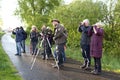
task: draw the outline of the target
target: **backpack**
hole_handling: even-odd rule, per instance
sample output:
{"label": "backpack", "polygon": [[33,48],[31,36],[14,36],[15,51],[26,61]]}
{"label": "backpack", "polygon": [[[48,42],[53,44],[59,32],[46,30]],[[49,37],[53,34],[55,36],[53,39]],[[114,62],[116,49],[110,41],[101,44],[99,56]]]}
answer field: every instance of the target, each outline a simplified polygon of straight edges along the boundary
{"label": "backpack", "polygon": [[67,30],[65,28],[63,35],[64,33],[64,35],[67,39],[68,35]]}
{"label": "backpack", "polygon": [[27,37],[27,34],[24,30],[24,38],[26,41]]}

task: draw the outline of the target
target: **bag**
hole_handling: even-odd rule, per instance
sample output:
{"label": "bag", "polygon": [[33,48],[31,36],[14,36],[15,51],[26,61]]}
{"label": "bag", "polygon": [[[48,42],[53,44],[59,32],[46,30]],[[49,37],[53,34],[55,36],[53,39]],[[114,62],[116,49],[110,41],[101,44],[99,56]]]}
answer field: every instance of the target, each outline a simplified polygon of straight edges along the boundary
{"label": "bag", "polygon": [[68,35],[67,30],[65,28],[63,35],[64,33],[64,35],[67,39]]}
{"label": "bag", "polygon": [[24,37],[25,41],[27,38],[27,34],[28,33],[24,32]]}

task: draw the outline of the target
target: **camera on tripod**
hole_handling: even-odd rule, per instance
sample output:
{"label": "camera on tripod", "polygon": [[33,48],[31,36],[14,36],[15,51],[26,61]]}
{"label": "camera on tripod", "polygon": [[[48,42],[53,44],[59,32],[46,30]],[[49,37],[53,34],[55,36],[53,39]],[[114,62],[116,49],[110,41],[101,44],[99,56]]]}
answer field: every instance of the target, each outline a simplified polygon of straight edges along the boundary
{"label": "camera on tripod", "polygon": [[45,59],[48,59],[50,57],[51,53],[51,42],[52,44],[51,40],[52,36],[52,31],[49,27],[43,26],[41,30],[40,37],[39,36],[40,40],[41,44],[40,42],[41,45],[43,50],[41,54],[42,54],[43,61]]}
{"label": "camera on tripod", "polygon": [[43,29],[42,32],[43,36],[47,36],[49,33],[48,34],[48,29],[46,28],[47,29]]}
{"label": "camera on tripod", "polygon": [[41,31],[40,36],[44,37],[48,37],[52,34],[52,30],[48,27],[45,26],[44,28],[43,26]]}

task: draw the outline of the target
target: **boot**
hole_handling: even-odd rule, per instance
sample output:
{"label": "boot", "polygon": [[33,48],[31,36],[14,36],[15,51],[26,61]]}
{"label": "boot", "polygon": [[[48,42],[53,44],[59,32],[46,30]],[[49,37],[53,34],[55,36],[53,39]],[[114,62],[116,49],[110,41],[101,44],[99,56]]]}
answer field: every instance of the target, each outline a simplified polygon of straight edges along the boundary
{"label": "boot", "polygon": [[46,59],[48,60],[48,55],[46,55]]}
{"label": "boot", "polygon": [[90,62],[87,58],[87,63],[85,68],[83,69],[87,70],[90,70],[91,69],[90,66]]}
{"label": "boot", "polygon": [[87,59],[84,59],[84,63],[81,67],[80,65],[81,69],[84,69],[86,67],[87,63]]}
{"label": "boot", "polygon": [[90,72],[95,75],[100,75],[102,73],[97,71],[99,70],[94,70]]}

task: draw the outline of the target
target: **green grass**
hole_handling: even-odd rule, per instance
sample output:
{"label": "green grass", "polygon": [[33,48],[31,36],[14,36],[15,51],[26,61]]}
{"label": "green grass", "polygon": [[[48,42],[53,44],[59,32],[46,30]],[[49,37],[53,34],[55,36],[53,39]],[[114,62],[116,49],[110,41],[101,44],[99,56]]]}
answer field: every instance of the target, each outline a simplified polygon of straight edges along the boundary
{"label": "green grass", "polygon": [[[80,51],[80,48],[76,48],[75,50],[74,48],[68,48],[65,50],[66,52],[67,57],[71,58],[78,61],[81,61],[81,62],[84,60],[82,59],[81,51]],[[81,61],[82,60],[82,61]]]}
{"label": "green grass", "polygon": [[26,44],[29,45],[30,45],[30,38],[27,38],[26,40]]}
{"label": "green grass", "polygon": [[15,39],[15,35],[12,34],[11,37]]}
{"label": "green grass", "polygon": [[112,57],[112,56],[104,54],[103,57],[102,61],[103,67],[104,70],[111,71],[115,72],[120,73],[120,59]]}
{"label": "green grass", "polygon": [[[109,55],[107,55],[103,53],[102,64],[102,68],[103,70],[115,72],[120,73],[120,59],[114,58],[113,56]],[[75,48],[77,49],[71,48],[67,48],[66,53],[67,57],[68,57],[81,62],[82,64],[83,60],[82,55],[80,49],[81,48]],[[94,64],[93,57],[92,59],[92,66]]]}
{"label": "green grass", "polygon": [[[11,62],[8,56],[5,52],[2,47],[1,42],[0,43],[0,80],[22,80],[22,79],[18,74],[18,72]],[[0,31],[0,39],[1,37],[4,33],[1,33]]]}
{"label": "green grass", "polygon": [[0,31],[0,41],[2,36],[3,35],[6,33]]}

